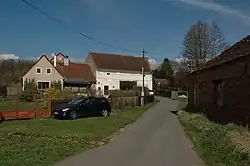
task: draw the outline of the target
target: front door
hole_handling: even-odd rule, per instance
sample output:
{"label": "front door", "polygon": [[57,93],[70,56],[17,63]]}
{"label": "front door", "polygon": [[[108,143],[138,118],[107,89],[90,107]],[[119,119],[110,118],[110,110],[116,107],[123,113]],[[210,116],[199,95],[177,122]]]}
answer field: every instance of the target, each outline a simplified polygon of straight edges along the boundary
{"label": "front door", "polygon": [[37,89],[40,90],[44,90],[48,88],[49,88],[49,82],[37,82]]}
{"label": "front door", "polygon": [[104,87],[104,95],[108,95],[109,91],[109,87],[110,86],[106,85]]}

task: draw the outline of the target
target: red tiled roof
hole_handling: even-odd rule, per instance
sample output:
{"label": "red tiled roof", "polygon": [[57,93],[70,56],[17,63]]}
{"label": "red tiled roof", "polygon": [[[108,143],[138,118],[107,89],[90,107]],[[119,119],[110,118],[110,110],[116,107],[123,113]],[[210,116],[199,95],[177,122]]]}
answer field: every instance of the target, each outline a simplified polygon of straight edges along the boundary
{"label": "red tiled roof", "polygon": [[194,72],[209,68],[222,64],[226,62],[231,61],[235,59],[249,55],[250,55],[250,35],[248,35],[248,36],[244,38],[228,49],[223,52],[217,57],[211,60],[206,63],[200,68],[195,71]]}
{"label": "red tiled roof", "polygon": [[73,78],[77,79],[78,78],[83,79],[90,82],[95,82],[96,79],[95,78],[93,74],[89,65],[87,64],[74,63],[70,62],[68,66],[59,65],[55,68],[60,72],[60,74],[66,78]]}
{"label": "red tiled roof", "polygon": [[[101,53],[91,52],[90,51],[89,56],[92,56],[97,68],[102,69],[118,70],[129,71],[141,71],[142,67],[143,59],[142,57],[130,56],[121,55],[115,54]],[[147,72],[151,72],[150,66],[147,58],[145,58],[144,61],[144,71]]]}

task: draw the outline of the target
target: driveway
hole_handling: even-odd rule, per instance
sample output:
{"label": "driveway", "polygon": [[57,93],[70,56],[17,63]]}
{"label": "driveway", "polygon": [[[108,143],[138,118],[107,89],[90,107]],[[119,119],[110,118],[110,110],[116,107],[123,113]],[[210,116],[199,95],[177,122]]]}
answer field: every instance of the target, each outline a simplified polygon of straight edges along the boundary
{"label": "driveway", "polygon": [[159,98],[161,102],[149,110],[138,119],[138,121],[122,134],[118,136],[109,143],[105,145],[68,158],[56,164],[56,166],[154,166],[152,165],[161,166],[203,166],[203,163],[191,146],[191,142],[186,137],[184,131],[176,116],[169,111],[176,111],[177,102],[166,98]]}

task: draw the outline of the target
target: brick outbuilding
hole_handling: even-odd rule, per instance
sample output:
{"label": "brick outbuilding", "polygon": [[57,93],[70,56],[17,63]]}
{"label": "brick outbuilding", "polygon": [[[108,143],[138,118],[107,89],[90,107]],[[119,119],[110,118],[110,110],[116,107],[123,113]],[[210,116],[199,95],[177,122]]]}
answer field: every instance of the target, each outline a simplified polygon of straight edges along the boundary
{"label": "brick outbuilding", "polygon": [[193,72],[189,76],[189,110],[197,112],[203,112],[209,117],[215,120],[223,123],[232,122],[237,123],[250,124],[250,36],[248,36],[243,39],[228,49],[223,52],[217,57],[209,61],[203,66],[199,69]]}

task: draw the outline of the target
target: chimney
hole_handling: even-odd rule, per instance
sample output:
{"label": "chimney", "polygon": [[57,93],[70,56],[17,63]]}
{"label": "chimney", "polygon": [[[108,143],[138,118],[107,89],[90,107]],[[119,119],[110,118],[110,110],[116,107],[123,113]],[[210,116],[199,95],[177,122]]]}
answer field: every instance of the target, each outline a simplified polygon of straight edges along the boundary
{"label": "chimney", "polygon": [[54,57],[53,62],[54,60],[54,67],[58,66],[57,65],[57,59],[56,54],[53,53],[52,56]]}

